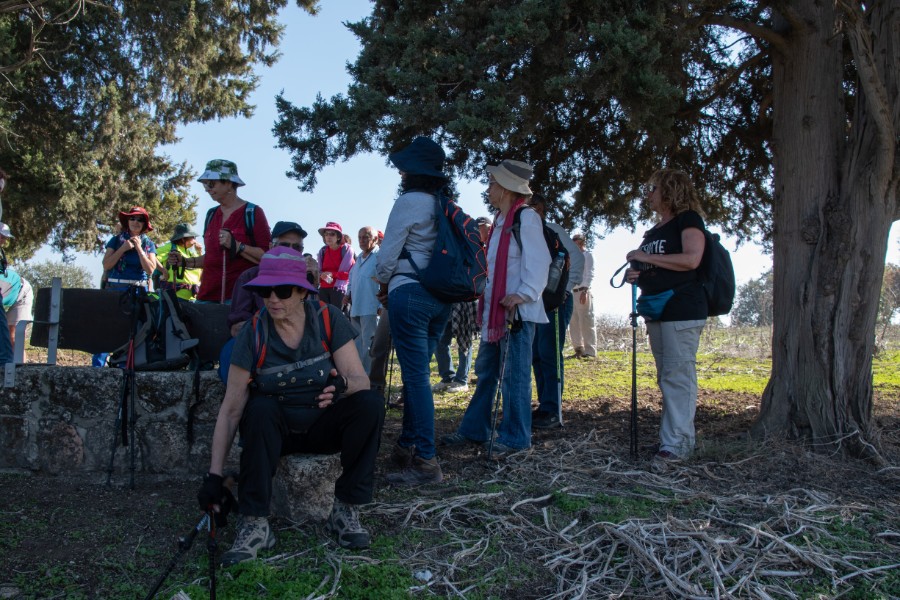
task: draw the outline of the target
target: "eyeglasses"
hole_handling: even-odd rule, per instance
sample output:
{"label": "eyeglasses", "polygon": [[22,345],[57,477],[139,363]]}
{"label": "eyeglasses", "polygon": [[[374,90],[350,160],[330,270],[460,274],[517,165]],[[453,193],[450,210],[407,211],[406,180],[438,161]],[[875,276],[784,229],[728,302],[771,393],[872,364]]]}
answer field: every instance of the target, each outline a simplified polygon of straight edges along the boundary
{"label": "eyeglasses", "polygon": [[288,247],[302,253],[304,248],[302,244],[300,243],[282,242],[275,244],[280,247]]}
{"label": "eyeglasses", "polygon": [[257,287],[253,288],[254,292],[262,298],[269,298],[272,292],[274,291],[277,298],[283,300],[290,298],[293,294],[296,286],[287,284],[283,285],[268,287]]}
{"label": "eyeglasses", "polygon": [[142,223],[146,223],[146,219],[144,217],[136,216],[129,216],[128,220],[130,221],[134,221]]}

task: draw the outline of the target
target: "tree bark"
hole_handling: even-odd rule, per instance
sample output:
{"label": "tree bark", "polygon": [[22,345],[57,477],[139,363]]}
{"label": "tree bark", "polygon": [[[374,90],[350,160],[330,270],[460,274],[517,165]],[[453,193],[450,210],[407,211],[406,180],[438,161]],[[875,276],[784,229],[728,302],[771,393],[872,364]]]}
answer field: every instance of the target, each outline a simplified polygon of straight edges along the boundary
{"label": "tree bark", "polygon": [[[776,436],[807,441],[813,448],[881,461],[872,416],[872,360],[879,297],[890,226],[899,214],[897,200],[898,179],[896,131],[900,118],[898,87],[896,33],[900,28],[900,11],[897,0],[872,1],[863,21],[846,25],[870,29],[873,44],[870,67],[888,91],[884,101],[865,84],[855,86],[853,111],[848,120],[844,82],[844,38],[837,33],[845,16],[833,2],[804,0],[791,3],[805,25],[784,33],[790,50],[773,57],[774,271],[774,314],[772,372],[753,431],[756,437]],[[890,113],[885,128],[884,108]]]}

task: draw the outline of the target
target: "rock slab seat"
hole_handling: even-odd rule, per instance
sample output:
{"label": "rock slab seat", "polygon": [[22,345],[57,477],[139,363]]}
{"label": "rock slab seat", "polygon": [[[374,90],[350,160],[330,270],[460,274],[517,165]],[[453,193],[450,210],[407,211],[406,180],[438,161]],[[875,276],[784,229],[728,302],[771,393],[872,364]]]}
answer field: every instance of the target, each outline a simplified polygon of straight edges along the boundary
{"label": "rock slab seat", "polygon": [[342,472],[339,454],[326,455],[312,454],[298,454],[282,457],[273,481],[273,491],[271,512],[276,516],[288,519],[294,522],[313,521],[325,521],[330,514],[333,505],[335,482]]}

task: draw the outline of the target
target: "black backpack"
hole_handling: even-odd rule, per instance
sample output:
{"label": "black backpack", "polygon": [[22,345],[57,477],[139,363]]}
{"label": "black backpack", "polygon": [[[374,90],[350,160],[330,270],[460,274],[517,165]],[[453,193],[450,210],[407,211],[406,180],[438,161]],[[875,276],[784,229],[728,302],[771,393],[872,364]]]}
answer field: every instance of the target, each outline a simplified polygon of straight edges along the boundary
{"label": "black backpack", "polygon": [[[542,228],[544,237],[551,259],[551,267],[559,255],[564,256],[561,275],[554,289],[547,288],[543,291],[542,296],[545,312],[549,313],[556,309],[564,303],[569,279],[570,261],[570,254],[563,244],[558,234],[547,226],[542,220]],[[521,233],[521,214],[524,209],[533,210],[528,207],[524,207],[515,212],[513,219],[512,232],[521,251],[522,248]]]}
{"label": "black backpack", "polygon": [[720,236],[704,229],[705,243],[704,253],[698,272],[698,277],[703,286],[708,304],[708,313],[709,317],[724,315],[730,312],[735,297],[736,287],[735,274],[730,254],[720,241]]}
{"label": "black backpack", "polygon": [[[134,340],[133,366],[136,371],[175,370],[185,367],[191,360],[194,347],[199,344],[199,339],[191,338],[187,328],[174,289],[158,291],[158,298],[140,291],[136,301],[138,325]],[[109,361],[112,366],[127,368],[129,341],[125,344],[111,353]],[[134,293],[130,287],[122,296],[123,309],[130,311]]]}
{"label": "black backpack", "polygon": [[404,246],[399,257],[409,261],[415,272],[415,278],[433,295],[439,300],[446,303],[467,302],[476,300],[483,295],[487,279],[487,258],[485,249],[481,242],[477,222],[441,192],[435,200],[435,217],[438,231],[429,264],[425,269],[419,269]]}

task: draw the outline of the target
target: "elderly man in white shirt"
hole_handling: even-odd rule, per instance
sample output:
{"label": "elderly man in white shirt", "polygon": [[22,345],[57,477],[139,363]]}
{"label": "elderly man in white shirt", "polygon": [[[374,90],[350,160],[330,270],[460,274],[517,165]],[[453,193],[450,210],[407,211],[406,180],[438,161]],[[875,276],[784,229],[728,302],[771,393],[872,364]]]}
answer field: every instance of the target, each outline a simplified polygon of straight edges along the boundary
{"label": "elderly man in white shirt", "polygon": [[[540,216],[524,204],[533,195],[528,183],[532,174],[532,167],[525,162],[504,159],[499,165],[487,167],[490,178],[488,198],[492,207],[498,211],[487,249],[489,279],[481,307],[482,319],[482,337],[475,366],[478,381],[476,389],[457,432],[441,438],[444,445],[455,446],[471,443],[482,443],[491,448],[493,458],[501,458],[531,446],[531,378],[532,346],[536,324],[548,323],[541,296],[546,285],[551,258],[544,239]],[[503,420],[497,430],[497,439],[491,442],[492,428],[491,407],[499,385],[503,396]],[[516,210],[522,210],[520,221],[521,247],[513,239],[511,230]]]}
{"label": "elderly man in white shirt", "polygon": [[594,264],[592,254],[586,247],[585,236],[577,231],[572,238],[584,257],[584,264],[583,273],[580,284],[573,289],[574,299],[574,309],[569,330],[570,338],[575,351],[576,358],[596,358],[596,342],[595,321],[591,291],[591,287],[594,271]]}

